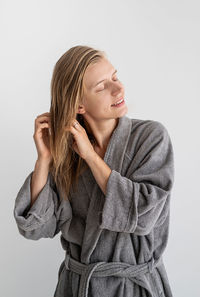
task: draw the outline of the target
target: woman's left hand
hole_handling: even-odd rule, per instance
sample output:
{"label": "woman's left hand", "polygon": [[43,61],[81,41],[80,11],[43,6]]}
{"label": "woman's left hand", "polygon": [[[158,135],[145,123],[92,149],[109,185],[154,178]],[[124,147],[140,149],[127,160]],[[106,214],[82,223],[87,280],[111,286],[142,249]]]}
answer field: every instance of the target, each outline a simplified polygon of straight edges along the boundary
{"label": "woman's left hand", "polygon": [[[73,145],[72,146],[76,153],[80,155],[79,156],[86,160],[89,156],[95,152],[93,147],[89,139],[85,129],[83,128],[77,120],[74,120],[71,127],[70,128],[66,128],[66,130],[70,131],[73,135],[74,139]],[[75,128],[74,126],[75,124]]]}

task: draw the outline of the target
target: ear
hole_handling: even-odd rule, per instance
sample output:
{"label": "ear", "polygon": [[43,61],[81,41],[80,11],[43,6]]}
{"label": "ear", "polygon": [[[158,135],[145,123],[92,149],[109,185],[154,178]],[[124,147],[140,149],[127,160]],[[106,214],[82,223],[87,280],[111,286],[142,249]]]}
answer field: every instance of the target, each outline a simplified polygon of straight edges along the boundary
{"label": "ear", "polygon": [[83,105],[79,105],[77,112],[77,113],[81,114],[85,113],[85,109]]}

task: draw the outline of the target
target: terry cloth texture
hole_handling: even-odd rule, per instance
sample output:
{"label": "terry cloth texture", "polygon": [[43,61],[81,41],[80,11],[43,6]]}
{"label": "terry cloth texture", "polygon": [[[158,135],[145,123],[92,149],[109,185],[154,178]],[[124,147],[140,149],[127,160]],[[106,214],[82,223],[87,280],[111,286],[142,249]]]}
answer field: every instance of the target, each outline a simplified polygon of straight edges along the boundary
{"label": "terry cloth texture", "polygon": [[106,195],[102,192],[89,167],[79,177],[78,188],[76,192],[70,192],[71,202],[61,199],[62,195],[56,187],[50,172],[47,181],[34,204],[30,208],[30,184],[33,171],[27,176],[15,199],[14,215],[20,234],[28,239],[35,240],[42,238],[52,238],[60,232],[60,240],[65,253],[65,258],[59,268],[57,285],[55,290],[54,297],[133,297],[173,297],[162,256],[167,244],[169,232],[170,204],[171,192],[174,180],[174,155],[171,141],[168,131],[160,121],[134,119],[124,116],[119,119],[117,127],[113,131],[103,159],[112,170],[107,183]]}

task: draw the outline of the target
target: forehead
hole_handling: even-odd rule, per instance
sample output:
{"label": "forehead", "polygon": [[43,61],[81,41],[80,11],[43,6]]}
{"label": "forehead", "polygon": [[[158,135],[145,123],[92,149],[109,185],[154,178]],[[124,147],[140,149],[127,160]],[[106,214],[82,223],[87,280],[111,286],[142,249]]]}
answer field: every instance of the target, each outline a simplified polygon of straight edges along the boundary
{"label": "forehead", "polygon": [[102,58],[97,62],[93,64],[89,65],[85,72],[83,80],[86,87],[88,89],[92,88],[93,85],[99,81],[105,79],[109,78],[112,74],[114,70],[115,70],[113,66],[106,58]]}

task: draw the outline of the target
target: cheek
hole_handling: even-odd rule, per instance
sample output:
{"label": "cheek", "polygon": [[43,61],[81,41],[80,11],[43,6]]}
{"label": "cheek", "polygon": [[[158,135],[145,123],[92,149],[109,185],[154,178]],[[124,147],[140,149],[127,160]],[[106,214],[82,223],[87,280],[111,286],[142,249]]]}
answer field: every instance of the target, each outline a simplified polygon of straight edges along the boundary
{"label": "cheek", "polygon": [[96,101],[96,102],[103,107],[108,107],[110,103],[111,99],[110,100],[110,95],[109,95],[105,92],[101,92],[101,93],[98,97]]}
{"label": "cheek", "polygon": [[93,95],[87,103],[88,103],[87,106],[88,110],[99,113],[100,110],[108,110],[108,109],[112,103],[110,97],[110,95],[106,94],[107,93],[103,91]]}
{"label": "cheek", "polygon": [[108,98],[107,100],[106,95],[102,94],[105,92],[101,92],[97,93],[97,95],[94,95],[92,99],[91,101],[90,99],[90,106],[93,108],[98,108],[96,107],[100,108],[106,105],[106,102],[108,102]]}

